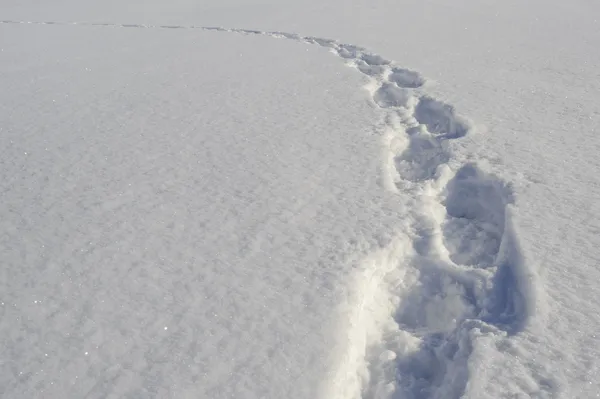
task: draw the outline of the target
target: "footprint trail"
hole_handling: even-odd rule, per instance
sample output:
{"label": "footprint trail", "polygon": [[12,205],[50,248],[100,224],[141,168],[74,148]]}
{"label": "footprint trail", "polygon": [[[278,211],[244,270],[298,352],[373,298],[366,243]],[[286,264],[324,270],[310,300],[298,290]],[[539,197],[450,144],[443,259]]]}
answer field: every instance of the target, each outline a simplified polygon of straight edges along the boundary
{"label": "footprint trail", "polygon": [[[216,27],[67,22],[0,21],[4,24],[74,25],[145,29],[192,29],[264,36],[301,42],[326,48],[368,78],[372,102],[384,112],[388,136],[385,140],[390,155],[390,189],[413,204],[409,231],[403,232],[393,246],[409,248],[402,251],[391,249],[377,260],[368,264],[357,302],[355,317],[361,323],[352,323],[348,336],[348,358],[338,365],[327,398],[459,399],[465,394],[470,372],[468,361],[477,336],[486,335],[509,337],[522,331],[533,308],[527,272],[512,225],[510,206],[514,202],[510,184],[487,172],[474,162],[462,162],[452,150],[452,143],[468,135],[473,130],[469,122],[457,114],[454,107],[421,92],[427,80],[419,73],[397,65],[392,61],[361,47],[328,39],[290,33]],[[348,392],[346,386],[353,385],[353,379],[362,381],[357,392]]]}

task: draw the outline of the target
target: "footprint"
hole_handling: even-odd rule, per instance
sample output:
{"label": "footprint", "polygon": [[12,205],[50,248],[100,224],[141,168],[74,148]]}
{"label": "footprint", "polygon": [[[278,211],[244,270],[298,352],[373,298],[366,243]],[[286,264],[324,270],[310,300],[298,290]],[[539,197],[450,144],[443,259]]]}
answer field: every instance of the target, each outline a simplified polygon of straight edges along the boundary
{"label": "footprint", "polygon": [[299,41],[303,40],[302,39],[299,35],[294,33],[280,32],[273,32],[272,35],[277,38],[283,38],[291,40]]}
{"label": "footprint", "polygon": [[378,55],[369,53],[363,53],[361,56],[361,60],[365,62],[367,64],[373,66],[379,66],[388,65],[392,62]]}
{"label": "footprint", "polygon": [[[390,75],[390,79],[394,78],[394,83],[384,83],[374,96],[375,102],[383,108],[398,107],[408,108],[412,102],[418,101],[412,113],[415,121],[420,125],[407,129],[409,143],[406,149],[395,157],[395,167],[400,178],[413,182],[419,182],[431,179],[435,176],[438,167],[449,162],[450,156],[447,141],[462,137],[468,133],[469,124],[461,118],[455,114],[454,108],[444,103],[428,97],[422,97],[417,100],[412,95],[409,87],[423,84],[423,79],[415,72],[395,67]],[[407,88],[400,88],[401,84]]]}
{"label": "footprint", "polygon": [[240,29],[236,32],[252,35],[264,35],[265,33],[265,32],[257,30],[244,29]]}
{"label": "footprint", "polygon": [[419,73],[402,68],[394,67],[387,79],[400,87],[407,88],[418,88],[424,85],[425,80]]}
{"label": "footprint", "polygon": [[408,129],[409,139],[409,143],[407,149],[394,158],[397,173],[403,179],[413,182],[423,181],[434,177],[439,166],[448,162],[450,158],[448,151],[445,150],[444,143],[429,134],[417,128]]}
{"label": "footprint", "polygon": [[471,339],[468,332],[479,312],[472,286],[469,282],[468,276],[453,276],[442,268],[440,264],[431,264],[429,268],[422,265],[428,262],[423,258],[418,258],[414,260],[421,273],[419,280],[403,300],[394,319],[401,329],[408,332],[420,341],[417,348],[407,353],[399,353],[396,359],[397,377],[396,397],[416,399],[437,398],[459,399],[463,395],[468,379],[468,361],[471,351]]}
{"label": "footprint", "polygon": [[432,334],[423,338],[417,350],[399,358],[397,364],[397,381],[393,398],[414,399],[460,399],[463,395],[469,378],[468,361],[471,351],[468,333],[460,330],[448,336],[440,334]]}
{"label": "footprint", "polygon": [[399,107],[408,108],[411,104],[414,98],[408,90],[400,88],[394,84],[385,81],[378,90],[374,93],[373,98],[376,104],[383,108],[388,108]]}
{"label": "footprint", "polygon": [[461,168],[447,185],[445,204],[447,216],[442,226],[443,240],[451,260],[458,265],[492,270],[493,274],[480,319],[485,322],[510,333],[514,333],[521,330],[528,316],[530,298],[526,295],[528,288],[522,273],[524,261],[514,231],[507,216],[507,205],[513,203],[513,197],[511,187],[495,176],[487,174],[473,164],[467,164]]}
{"label": "footprint", "polygon": [[459,138],[465,136],[469,130],[469,124],[464,120],[456,115],[453,107],[449,105],[429,97],[422,97],[416,107],[414,116],[418,122],[426,126],[429,132],[436,136],[451,139]]}
{"label": "footprint", "polygon": [[379,76],[383,75],[386,70],[386,66],[376,65],[370,65],[366,63],[363,61],[358,61],[356,64],[357,69],[364,74],[372,77]]}
{"label": "footprint", "polygon": [[[506,207],[513,202],[511,187],[495,176],[486,173],[474,164],[465,164],[447,184],[443,202],[448,216],[440,227],[444,244],[454,265],[448,264],[431,251],[432,246],[438,245],[430,237],[433,226],[416,232],[419,237],[414,242],[423,241],[411,262],[403,267],[413,267],[419,274],[418,280],[402,296],[394,318],[399,328],[418,340],[418,346],[407,352],[398,351],[395,358],[397,374],[395,397],[416,399],[443,398],[458,399],[462,397],[469,379],[469,358],[473,346],[471,331],[476,329],[493,333],[499,329],[511,335],[522,330],[528,315],[529,306],[522,275],[522,258]],[[435,150],[436,137],[425,131],[412,132],[411,144],[416,148],[407,149],[407,153],[422,154]],[[486,269],[492,272],[487,275],[478,273],[476,269]]]}
{"label": "footprint", "polygon": [[395,320],[403,329],[416,335],[441,334],[448,333],[456,329],[458,325],[463,319],[475,317],[479,311],[476,301],[472,282],[464,277],[460,279],[452,275],[439,266],[433,265],[429,269],[422,264],[428,262],[423,259],[417,259],[421,273],[418,284],[414,287],[408,296],[403,300],[403,304],[396,314]]}
{"label": "footprint", "polygon": [[446,196],[444,204],[448,216],[442,226],[444,241],[446,247],[450,255],[450,259],[457,264],[486,268],[492,266],[498,253],[504,232],[505,212],[506,205],[511,201],[512,196],[509,188],[501,181],[492,176],[486,174],[473,164],[467,164],[460,169],[446,187]]}
{"label": "footprint", "polygon": [[316,44],[322,47],[329,48],[336,48],[337,44],[334,40],[322,38],[314,37],[305,37],[304,40],[308,43],[312,44]]}
{"label": "footprint", "polygon": [[337,51],[339,56],[346,59],[359,59],[361,54],[364,49],[361,48],[357,46],[345,44],[340,44],[339,47],[338,51]]}

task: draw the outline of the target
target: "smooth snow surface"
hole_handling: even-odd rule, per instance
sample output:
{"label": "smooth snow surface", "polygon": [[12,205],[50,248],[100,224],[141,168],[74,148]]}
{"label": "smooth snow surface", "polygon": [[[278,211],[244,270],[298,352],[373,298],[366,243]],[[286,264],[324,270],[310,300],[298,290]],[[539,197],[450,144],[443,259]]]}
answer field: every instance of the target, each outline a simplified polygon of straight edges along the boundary
{"label": "smooth snow surface", "polygon": [[0,189],[1,258],[0,395],[11,398],[97,397],[403,399],[454,398],[591,398],[600,393],[600,275],[597,249],[600,244],[597,113],[600,32],[593,16],[600,6],[581,0],[569,5],[541,3],[445,1],[273,2],[105,2],[101,4],[63,0],[60,6],[11,1],[0,7],[0,145],[3,149]]}
{"label": "smooth snow surface", "polygon": [[370,123],[375,116],[360,92],[361,79],[319,49],[258,37],[244,37],[213,32],[121,31],[89,26],[73,36],[71,27],[2,27],[29,38],[28,46],[3,43],[3,92],[10,94],[2,138],[4,151],[3,182],[3,351],[2,390],[7,397],[155,396],[192,397],[312,397],[334,338],[332,327],[336,287],[342,286],[355,258],[393,222],[377,194],[379,148]]}

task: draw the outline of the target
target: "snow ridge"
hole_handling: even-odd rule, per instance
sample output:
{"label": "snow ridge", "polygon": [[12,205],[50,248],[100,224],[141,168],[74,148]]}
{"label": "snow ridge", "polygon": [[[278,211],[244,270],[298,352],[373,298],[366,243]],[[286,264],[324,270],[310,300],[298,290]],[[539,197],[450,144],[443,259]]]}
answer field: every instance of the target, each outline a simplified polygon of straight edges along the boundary
{"label": "snow ridge", "polygon": [[387,155],[387,188],[413,204],[408,230],[399,232],[396,240],[364,262],[364,268],[357,277],[357,297],[347,324],[345,353],[323,395],[329,399],[363,398],[451,399],[466,396],[469,382],[469,357],[479,336],[509,337],[522,331],[533,312],[535,301],[531,273],[524,262],[512,224],[511,205],[514,201],[510,184],[487,172],[482,165],[462,159],[452,151],[453,143],[470,134],[474,127],[457,113],[453,107],[421,92],[427,80],[417,72],[400,67],[390,60],[357,46],[317,37],[306,37],[291,33],[215,27],[67,22],[0,21],[6,24],[76,25],[150,29],[194,29],[266,36],[292,40],[325,47],[369,78],[368,88],[373,102],[385,115],[384,139]]}

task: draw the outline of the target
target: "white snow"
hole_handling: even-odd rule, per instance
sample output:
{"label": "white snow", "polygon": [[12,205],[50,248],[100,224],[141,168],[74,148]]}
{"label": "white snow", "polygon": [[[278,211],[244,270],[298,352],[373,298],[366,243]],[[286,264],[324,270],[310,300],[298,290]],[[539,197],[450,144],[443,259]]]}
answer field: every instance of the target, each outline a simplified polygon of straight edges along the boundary
{"label": "white snow", "polygon": [[597,127],[599,121],[600,5],[589,1],[557,2],[402,0],[304,2],[272,1],[77,2],[66,0],[46,4],[12,0],[0,5],[0,238],[0,396],[14,398],[46,397],[301,398],[587,398],[600,396],[600,256],[600,190]]}

